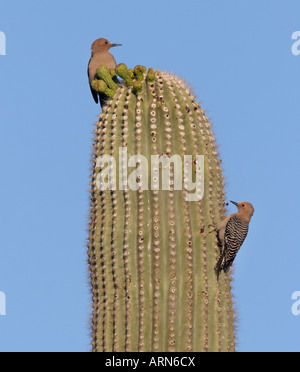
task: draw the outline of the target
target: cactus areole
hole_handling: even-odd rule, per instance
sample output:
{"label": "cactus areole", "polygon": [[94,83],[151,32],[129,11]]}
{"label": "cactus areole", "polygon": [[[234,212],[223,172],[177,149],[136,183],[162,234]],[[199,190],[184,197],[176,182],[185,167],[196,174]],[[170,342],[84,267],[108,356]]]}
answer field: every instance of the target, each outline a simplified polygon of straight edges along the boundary
{"label": "cactus areole", "polygon": [[[88,259],[92,300],[91,333],[92,350],[108,352],[115,351],[141,352],[154,351],[162,352],[173,351],[235,351],[234,321],[230,273],[222,274],[217,281],[214,267],[219,256],[219,250],[215,234],[208,234],[209,225],[218,225],[225,215],[223,177],[214,137],[208,118],[185,83],[174,75],[159,72],[139,66],[129,71],[124,63],[111,72],[102,67],[98,69],[100,79],[94,81],[93,86],[102,93],[107,91],[107,101],[96,125],[92,159]],[[124,80],[116,83],[116,73]]]}

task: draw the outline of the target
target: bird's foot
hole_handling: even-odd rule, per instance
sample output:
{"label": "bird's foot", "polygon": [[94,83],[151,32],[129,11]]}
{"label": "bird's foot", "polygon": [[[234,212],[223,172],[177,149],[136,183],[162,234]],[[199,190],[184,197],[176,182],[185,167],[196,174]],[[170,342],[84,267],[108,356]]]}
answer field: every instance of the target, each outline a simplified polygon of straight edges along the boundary
{"label": "bird's foot", "polygon": [[213,232],[217,232],[217,227],[214,225],[210,224],[209,226],[208,224],[208,229],[210,227],[214,227],[214,229],[208,232],[205,236],[206,237]]}

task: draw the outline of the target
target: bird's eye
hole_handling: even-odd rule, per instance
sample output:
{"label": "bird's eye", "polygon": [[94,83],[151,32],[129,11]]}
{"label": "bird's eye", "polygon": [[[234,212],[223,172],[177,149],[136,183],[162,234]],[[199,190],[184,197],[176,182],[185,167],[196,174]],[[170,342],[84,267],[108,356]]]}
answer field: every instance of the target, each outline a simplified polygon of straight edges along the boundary
{"label": "bird's eye", "polygon": [[105,43],[106,44],[108,44],[107,40]]}
{"label": "bird's eye", "polygon": [[245,204],[242,204],[242,207],[245,207]]}

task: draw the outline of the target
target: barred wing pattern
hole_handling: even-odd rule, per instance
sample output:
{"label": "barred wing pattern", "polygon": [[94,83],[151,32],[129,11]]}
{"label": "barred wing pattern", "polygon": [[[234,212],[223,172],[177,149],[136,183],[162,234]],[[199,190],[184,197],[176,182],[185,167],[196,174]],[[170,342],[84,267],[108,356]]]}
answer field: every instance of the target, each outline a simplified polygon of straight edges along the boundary
{"label": "barred wing pattern", "polygon": [[223,265],[224,272],[230,267],[234,260],[237,254],[247,235],[248,231],[248,226],[249,226],[248,222],[244,221],[234,215],[228,222],[226,226],[224,238],[224,253],[223,251],[224,257]]}

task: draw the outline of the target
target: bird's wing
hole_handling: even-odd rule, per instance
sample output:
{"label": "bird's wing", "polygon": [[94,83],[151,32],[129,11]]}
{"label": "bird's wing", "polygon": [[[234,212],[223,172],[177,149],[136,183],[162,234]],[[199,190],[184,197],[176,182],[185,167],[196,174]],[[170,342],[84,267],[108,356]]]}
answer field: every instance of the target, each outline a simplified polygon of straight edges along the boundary
{"label": "bird's wing", "polygon": [[232,216],[229,220],[226,226],[224,237],[225,248],[224,250],[225,256],[226,266],[230,266],[234,259],[237,253],[244,241],[247,235],[248,229],[248,224],[235,216]]}
{"label": "bird's wing", "polygon": [[217,230],[216,233],[218,245],[219,248],[222,249],[222,243],[220,235],[220,230]]}
{"label": "bird's wing", "polygon": [[89,71],[90,63],[92,56],[89,61],[87,69],[87,73],[89,81],[90,89],[94,99],[95,103],[99,104],[98,103],[98,94],[92,87],[90,83],[91,79],[90,80],[90,75]]}

